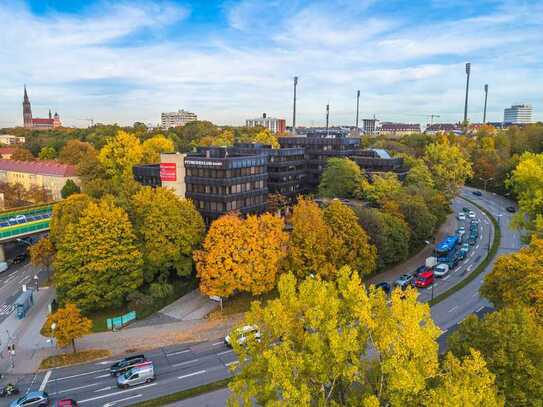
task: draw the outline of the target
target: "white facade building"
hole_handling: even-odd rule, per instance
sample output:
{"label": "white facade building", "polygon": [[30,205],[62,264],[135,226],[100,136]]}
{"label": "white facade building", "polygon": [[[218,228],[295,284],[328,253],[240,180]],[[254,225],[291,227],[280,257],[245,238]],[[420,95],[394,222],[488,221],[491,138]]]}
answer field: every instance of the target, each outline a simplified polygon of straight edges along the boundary
{"label": "white facade building", "polygon": [[23,137],[7,134],[0,134],[0,143],[5,145],[9,145],[24,144],[25,142],[25,137]]}
{"label": "white facade building", "polygon": [[161,128],[166,129],[173,127],[180,127],[190,122],[197,121],[197,115],[195,114],[181,109],[176,112],[161,113]]}
{"label": "white facade building", "polygon": [[532,123],[532,106],[527,104],[523,104],[519,105],[513,105],[509,108],[504,109],[504,118],[503,123],[519,124],[527,124]]}
{"label": "white facade building", "polygon": [[271,133],[278,134],[286,132],[286,120],[282,119],[268,117],[264,112],[261,118],[254,119],[250,119],[246,120],[246,127],[253,127],[260,126],[268,129]]}

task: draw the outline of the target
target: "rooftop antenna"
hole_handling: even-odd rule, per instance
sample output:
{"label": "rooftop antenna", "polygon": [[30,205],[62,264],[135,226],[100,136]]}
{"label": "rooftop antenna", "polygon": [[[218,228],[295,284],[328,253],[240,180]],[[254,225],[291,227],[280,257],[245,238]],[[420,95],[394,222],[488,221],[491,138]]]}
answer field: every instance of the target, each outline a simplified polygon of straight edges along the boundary
{"label": "rooftop antenna", "polygon": [[327,104],[326,107],[326,135],[328,138],[329,132],[329,104]]}
{"label": "rooftop antenna", "polygon": [[292,132],[294,136],[296,133],[296,93],[298,80],[298,76],[294,76],[294,86],[293,105],[293,117]]}
{"label": "rooftop antenna", "polygon": [[360,94],[360,90],[357,90],[357,95],[356,112],[356,126],[357,132],[359,129],[359,104]]}
{"label": "rooftop antenna", "polygon": [[485,84],[484,87],[485,96],[484,105],[483,120],[483,124],[486,124],[486,118],[487,106],[488,88],[488,84]]}
{"label": "rooftop antenna", "polygon": [[466,76],[467,74],[466,81],[465,104],[464,109],[464,125],[467,125],[467,120],[468,100],[469,88],[470,72],[471,64],[467,62],[465,66]]}

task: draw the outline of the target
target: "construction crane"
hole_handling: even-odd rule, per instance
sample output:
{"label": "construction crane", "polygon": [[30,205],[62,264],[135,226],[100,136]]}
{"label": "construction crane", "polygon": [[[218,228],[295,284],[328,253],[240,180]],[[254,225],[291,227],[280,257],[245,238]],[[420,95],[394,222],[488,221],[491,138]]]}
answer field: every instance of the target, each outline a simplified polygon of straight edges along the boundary
{"label": "construction crane", "polygon": [[430,119],[430,125],[433,125],[433,119],[436,118],[440,118],[440,115],[432,114],[425,116]]}

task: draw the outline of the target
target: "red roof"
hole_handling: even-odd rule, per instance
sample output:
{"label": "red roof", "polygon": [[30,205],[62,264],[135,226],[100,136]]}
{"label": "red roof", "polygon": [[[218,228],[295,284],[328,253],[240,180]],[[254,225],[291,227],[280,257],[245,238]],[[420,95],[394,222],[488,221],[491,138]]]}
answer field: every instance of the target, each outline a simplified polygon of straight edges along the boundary
{"label": "red roof", "polygon": [[32,123],[35,124],[53,124],[53,119],[45,118],[32,118]]}
{"label": "red roof", "polygon": [[43,175],[68,177],[76,175],[76,166],[67,164],[61,164],[54,161],[24,161],[0,159],[0,171],[7,171],[27,173]]}
{"label": "red roof", "polygon": [[0,147],[0,155],[7,154],[12,154],[19,148],[13,147]]}

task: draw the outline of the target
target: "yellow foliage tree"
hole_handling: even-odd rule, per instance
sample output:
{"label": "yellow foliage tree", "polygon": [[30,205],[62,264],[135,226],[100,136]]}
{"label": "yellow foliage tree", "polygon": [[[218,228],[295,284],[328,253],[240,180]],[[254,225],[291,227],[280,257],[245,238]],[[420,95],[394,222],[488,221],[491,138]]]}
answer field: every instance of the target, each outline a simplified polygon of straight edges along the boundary
{"label": "yellow foliage tree", "polygon": [[245,221],[233,214],[227,214],[213,222],[204,241],[202,250],[194,252],[194,257],[196,264],[197,274],[200,280],[200,291],[206,295],[215,295],[227,298],[235,292],[245,291],[254,294],[259,294],[269,291],[275,287],[276,279],[280,263],[284,255],[284,247],[288,236],[283,230],[284,224],[282,219],[270,214],[265,214],[261,216],[248,216]]}
{"label": "yellow foliage tree", "polygon": [[[83,316],[77,306],[71,303],[67,303],[64,307],[49,315],[41,331],[42,335],[50,337],[52,336],[56,339],[58,346],[63,347],[71,345],[74,353],[76,352],[75,340],[84,336],[91,332],[92,326],[93,324],[91,320]],[[52,330],[53,323],[55,329]]]}
{"label": "yellow foliage tree", "polygon": [[160,163],[160,153],[171,153],[175,151],[175,147],[173,141],[167,138],[163,135],[156,135],[151,138],[144,141],[142,145],[143,154],[142,163]]}
{"label": "yellow foliage tree", "polygon": [[31,246],[29,250],[31,263],[33,266],[40,267],[44,267],[48,271],[50,267],[53,262],[55,254],[55,249],[50,239],[48,238],[42,238],[36,243]]}
{"label": "yellow foliage tree", "polygon": [[88,195],[81,193],[77,193],[69,196],[69,197],[58,203],[53,207],[52,218],[50,224],[50,231],[49,236],[53,244],[56,245],[61,241],[63,236],[66,231],[68,225],[72,223],[77,223],[82,213],[93,200]]}
{"label": "yellow foliage tree", "polygon": [[106,174],[111,177],[120,181],[127,178],[132,178],[132,167],[137,164],[141,163],[143,158],[143,148],[138,138],[127,132],[123,131],[119,131],[115,137],[108,140],[98,155],[98,160],[105,170]]}

